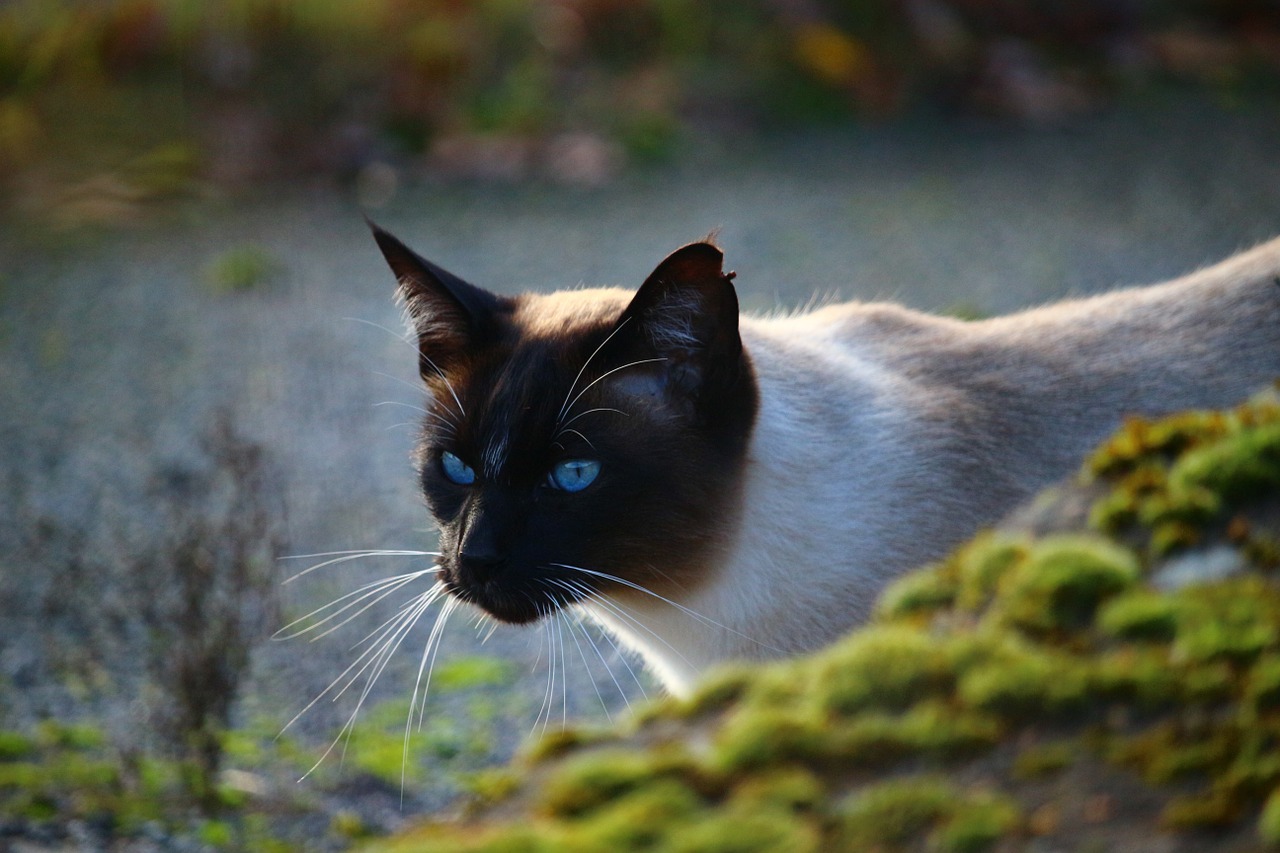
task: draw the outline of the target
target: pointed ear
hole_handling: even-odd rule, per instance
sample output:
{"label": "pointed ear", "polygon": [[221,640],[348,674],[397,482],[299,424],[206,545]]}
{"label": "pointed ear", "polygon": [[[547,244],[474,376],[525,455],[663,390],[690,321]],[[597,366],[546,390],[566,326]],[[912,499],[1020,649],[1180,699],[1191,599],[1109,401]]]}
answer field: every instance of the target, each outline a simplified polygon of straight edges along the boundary
{"label": "pointed ear", "polygon": [[663,359],[656,367],[663,376],[665,387],[698,402],[714,397],[713,386],[727,388],[737,380],[742,353],[738,324],[739,305],[732,281],[733,273],[723,273],[723,253],[711,243],[699,242],[674,251],[648,277],[618,321],[620,335],[627,343],[627,357]]}
{"label": "pointed ear", "polygon": [[468,283],[415,253],[397,238],[370,221],[369,225],[379,248],[397,279],[397,296],[404,304],[418,337],[420,374],[425,378],[434,377],[451,364],[493,337],[496,313],[502,309],[503,300],[496,295]]}

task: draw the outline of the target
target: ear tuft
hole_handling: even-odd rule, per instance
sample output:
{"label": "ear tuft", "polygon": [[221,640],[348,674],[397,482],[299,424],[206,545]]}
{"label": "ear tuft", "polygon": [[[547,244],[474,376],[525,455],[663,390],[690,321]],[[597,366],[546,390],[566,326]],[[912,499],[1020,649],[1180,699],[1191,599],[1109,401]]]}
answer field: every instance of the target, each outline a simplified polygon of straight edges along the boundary
{"label": "ear tuft", "polygon": [[640,325],[656,347],[665,351],[678,351],[667,355],[687,356],[692,351],[710,348],[718,338],[728,334],[737,339],[737,299],[729,278],[723,274],[723,252],[708,241],[685,245],[667,257],[647,279],[628,310],[634,310]]}

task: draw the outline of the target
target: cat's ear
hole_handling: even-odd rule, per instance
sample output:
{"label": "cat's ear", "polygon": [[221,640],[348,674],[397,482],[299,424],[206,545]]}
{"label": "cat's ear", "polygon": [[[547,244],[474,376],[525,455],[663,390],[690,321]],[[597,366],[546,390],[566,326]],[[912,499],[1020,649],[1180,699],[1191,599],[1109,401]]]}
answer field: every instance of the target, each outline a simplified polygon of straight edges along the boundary
{"label": "cat's ear", "polygon": [[650,274],[618,321],[620,336],[629,342],[630,356],[653,358],[669,389],[698,400],[705,400],[711,387],[735,383],[743,357],[738,325],[739,307],[731,273],[723,273],[723,252],[709,242],[687,244],[670,255]]}
{"label": "cat's ear", "polygon": [[370,221],[369,226],[376,242],[397,280],[397,295],[404,305],[418,337],[420,357],[420,371],[424,378],[434,376],[490,339],[493,333],[496,314],[501,310],[502,298],[465,281],[415,253],[397,238]]}

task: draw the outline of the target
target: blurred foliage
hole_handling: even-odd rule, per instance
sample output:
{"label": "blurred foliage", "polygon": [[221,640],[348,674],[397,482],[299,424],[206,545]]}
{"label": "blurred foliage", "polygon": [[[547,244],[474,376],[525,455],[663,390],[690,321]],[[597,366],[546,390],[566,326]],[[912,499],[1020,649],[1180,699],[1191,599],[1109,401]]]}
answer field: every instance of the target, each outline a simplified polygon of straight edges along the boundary
{"label": "blurred foliage", "polygon": [[217,292],[227,293],[257,290],[264,286],[279,274],[284,265],[270,252],[258,244],[251,243],[229,248],[213,260],[205,269],[204,276],[209,285]]}
{"label": "blurred foliage", "polygon": [[[510,664],[495,658],[462,658],[440,674],[452,673],[438,691],[463,697],[471,713],[456,715],[434,713],[408,718],[408,700],[392,700],[372,706],[336,743],[331,760],[316,762],[323,750],[282,733],[277,718],[259,717],[216,733],[224,760],[198,801],[192,797],[192,779],[205,773],[195,760],[121,741],[94,723],[45,720],[23,731],[0,728],[0,836],[51,844],[76,840],[72,827],[83,826],[77,842],[85,849],[113,849],[133,843],[165,849],[284,851],[304,849],[344,849],[356,839],[385,835],[406,805],[420,809],[423,795],[450,796],[479,785],[480,769],[491,763],[495,731],[528,711],[510,692]],[[344,753],[348,763],[342,767],[337,752]]]}
{"label": "blurred foliage", "polygon": [[354,177],[371,164],[390,160],[447,172],[509,177],[536,175],[589,183],[607,178],[626,158],[661,156],[687,128],[720,132],[835,117],[887,115],[919,102],[1047,121],[1069,116],[1118,91],[1177,78],[1220,86],[1272,85],[1280,75],[1280,7],[1272,0],[1082,0],[748,0],[370,0],[358,4],[331,0],[13,0],[0,7],[0,193],[59,211],[67,222],[130,220],[144,202],[206,187],[248,187],[263,179],[318,174]]}

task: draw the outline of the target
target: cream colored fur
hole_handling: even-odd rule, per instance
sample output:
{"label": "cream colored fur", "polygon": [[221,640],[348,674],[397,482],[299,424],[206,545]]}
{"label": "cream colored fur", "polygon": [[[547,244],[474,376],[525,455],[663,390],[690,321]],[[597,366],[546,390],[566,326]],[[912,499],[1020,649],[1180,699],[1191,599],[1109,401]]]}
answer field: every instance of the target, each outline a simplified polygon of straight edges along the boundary
{"label": "cream colored fur", "polygon": [[[1231,405],[1280,374],[1280,239],[1202,271],[1162,285],[1122,291],[975,323],[933,317],[888,304],[846,304],[781,319],[742,318],[742,337],[757,374],[762,405],[751,443],[737,536],[708,570],[705,582],[673,600],[690,612],[636,592],[582,607],[639,653],[672,692],[685,695],[699,674],[726,660],[776,657],[823,646],[865,619],[885,582],[942,554],[1043,487],[1075,471],[1086,451],[1129,415],[1153,415],[1187,408]],[[644,630],[616,617],[619,607]]]}

